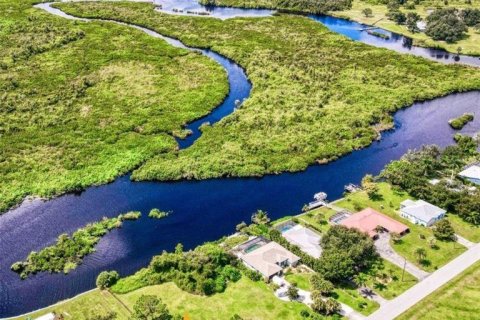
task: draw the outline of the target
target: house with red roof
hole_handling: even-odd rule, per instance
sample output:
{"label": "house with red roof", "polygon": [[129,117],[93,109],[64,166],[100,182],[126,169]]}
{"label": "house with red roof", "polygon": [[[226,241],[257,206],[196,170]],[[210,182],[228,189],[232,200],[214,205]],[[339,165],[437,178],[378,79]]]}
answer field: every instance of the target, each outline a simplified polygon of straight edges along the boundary
{"label": "house with red roof", "polygon": [[409,228],[404,224],[377,211],[371,208],[367,208],[359,212],[350,215],[338,223],[349,228],[355,228],[361,231],[366,233],[374,239],[378,237],[378,228],[379,226],[389,233],[396,233],[402,235],[409,232]]}

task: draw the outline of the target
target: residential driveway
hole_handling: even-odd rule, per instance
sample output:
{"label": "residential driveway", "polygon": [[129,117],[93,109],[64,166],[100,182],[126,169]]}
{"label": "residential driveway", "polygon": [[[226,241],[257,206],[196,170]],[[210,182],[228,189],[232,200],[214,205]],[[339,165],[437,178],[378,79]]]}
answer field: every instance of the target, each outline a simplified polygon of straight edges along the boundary
{"label": "residential driveway", "polygon": [[457,242],[466,247],[469,248],[473,247],[476,244],[464,238],[457,234],[456,233]]}
{"label": "residential driveway", "polygon": [[405,270],[411,274],[418,279],[421,280],[427,277],[430,274],[427,272],[422,270],[413,264],[406,260],[401,256],[394,251],[390,244],[390,236],[388,232],[379,233],[379,238],[375,241],[375,245],[377,250],[381,257],[390,262],[398,266],[403,269],[405,265]]}
{"label": "residential driveway", "polygon": [[389,320],[394,319],[424,298],[461,273],[476,262],[480,260],[480,244],[476,244],[458,257],[436,271],[424,280],[420,282],[396,298],[381,306],[378,310],[368,317],[369,320]]}

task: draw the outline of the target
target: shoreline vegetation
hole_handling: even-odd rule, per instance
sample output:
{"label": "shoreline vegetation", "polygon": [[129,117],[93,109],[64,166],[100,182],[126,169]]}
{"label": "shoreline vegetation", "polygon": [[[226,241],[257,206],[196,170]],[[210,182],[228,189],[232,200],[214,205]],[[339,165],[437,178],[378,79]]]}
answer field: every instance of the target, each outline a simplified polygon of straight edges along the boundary
{"label": "shoreline vegetation", "polygon": [[154,209],[151,209],[148,215],[149,218],[158,219],[162,219],[167,217],[173,212],[163,211],[162,211],[156,208],[152,208]]}
{"label": "shoreline vegetation", "polygon": [[152,5],[135,3],[64,3],[55,5],[70,14],[83,17],[111,19],[143,26],[180,40],[191,46],[210,48],[235,61],[245,68],[253,85],[252,94],[236,112],[214,125],[204,128],[202,136],[189,148],[176,153],[153,157],[133,172],[132,180],[168,180],[258,176],[275,173],[300,171],[315,163],[332,161],[343,155],[367,146],[378,137],[377,126],[385,127],[392,124],[392,113],[417,101],[423,101],[451,93],[478,89],[480,85],[478,70],[460,65],[443,65],[420,58],[401,54],[355,42],[329,31],[320,24],[305,17],[285,15],[259,19],[230,19],[224,21],[163,14],[152,10]]}
{"label": "shoreline vegetation", "polygon": [[[283,302],[273,295],[276,286],[263,283],[259,274],[248,269],[227,252],[252,236],[261,236],[277,242],[300,257],[303,263],[312,269],[302,267],[285,270],[286,277],[302,289],[314,292],[320,281],[323,296],[345,304],[365,315],[370,315],[379,305],[363,297],[358,292],[358,287],[366,286],[387,300],[393,299],[417,283],[417,279],[397,266],[378,257],[373,251],[373,243],[367,235],[339,226],[331,226],[327,220],[337,212],[327,207],[322,207],[271,222],[266,212],[260,210],[252,215],[252,224],[240,223],[237,227],[237,234],[214,242],[208,242],[186,252],[180,243],[173,252],[166,252],[154,257],[149,265],[132,275],[119,279],[116,272],[103,272],[97,283],[110,290],[88,292],[88,299],[81,296],[70,300],[64,304],[57,304],[41,311],[51,310],[70,313],[84,312],[79,319],[90,319],[85,311],[101,314],[115,312],[117,320],[128,319],[130,315],[123,306],[131,306],[145,294],[153,295],[162,300],[173,313],[191,314],[202,319],[211,318],[212,312],[218,312],[218,302],[222,305],[220,313],[215,315],[220,319],[230,319],[233,313],[246,317],[252,314],[262,319],[272,319],[272,312],[300,319],[307,311],[310,315],[306,319],[316,319],[313,312],[295,301]],[[387,165],[379,177],[388,181],[372,182],[375,186],[349,194],[332,202],[334,206],[354,212],[369,206],[409,226],[411,232],[398,239],[391,239],[390,244],[396,252],[421,268],[431,273],[467,249],[449,239],[438,237],[439,225],[431,228],[416,225],[400,217],[398,210],[402,201],[414,198],[403,189],[414,186],[416,191],[425,188],[424,194],[439,188],[424,183],[434,171],[437,175],[447,174],[454,163],[475,161],[479,158],[478,143],[473,138],[456,136],[457,145],[440,150],[435,146],[427,146]],[[278,230],[279,226],[288,221],[303,225],[321,234],[323,252],[320,259],[314,259],[283,238]],[[476,243],[480,240],[480,230],[472,224],[457,219],[457,215],[466,220],[462,213],[454,207],[455,203],[444,199],[454,205],[450,207],[436,203],[448,209],[448,217],[444,221],[450,221],[456,232]],[[359,253],[361,247],[363,251],[361,258],[362,273],[332,262],[338,261],[349,261]],[[256,303],[254,308],[245,297],[260,297],[269,301],[269,307]],[[464,316],[475,314],[470,308],[467,312],[460,303],[457,310]],[[399,181],[394,169],[401,166],[406,174]],[[467,202],[467,197],[478,197],[478,192],[474,194],[461,193],[463,200],[457,202]],[[425,171],[426,159],[430,159],[434,160],[429,169]],[[415,256],[420,247],[424,252],[422,260]],[[239,301],[245,301],[249,307],[238,308]],[[354,282],[343,283],[343,279],[352,277]],[[454,194],[448,191],[449,199],[455,200]],[[469,286],[468,297],[474,296]],[[442,289],[433,296],[443,295]],[[444,307],[449,304],[444,301],[440,303]],[[29,314],[41,315],[38,311]],[[201,268],[196,261],[202,261]],[[480,223],[473,218],[472,223]],[[102,304],[101,308],[91,308]],[[336,248],[339,243],[343,249]]]}
{"label": "shoreline vegetation", "polygon": [[[264,0],[260,1],[246,0],[200,0],[200,3],[207,5],[211,2],[217,6],[226,7],[251,8],[258,9],[267,9],[283,11],[299,14],[327,14],[336,17],[378,27],[413,39],[413,45],[421,47],[444,50],[453,54],[458,54],[458,48],[461,47],[464,54],[480,57],[480,32],[473,27],[469,27],[466,37],[454,43],[447,43],[444,41],[434,40],[423,33],[417,32],[411,32],[406,25],[399,25],[388,19],[387,0],[354,0],[342,3],[327,10],[309,10],[308,7],[302,8],[298,7],[294,9],[277,0]],[[480,9],[480,4],[478,0],[469,1],[457,0],[444,1],[436,0],[427,0],[417,1],[403,1],[410,6],[401,10],[406,13],[418,13],[420,18],[425,19],[428,14],[436,8],[456,8],[460,9],[471,8]],[[365,14],[365,10],[371,10],[371,14]]]}
{"label": "shoreline vegetation", "polygon": [[[422,32],[411,32],[406,25],[399,25],[388,19],[387,1],[383,2],[374,0],[352,0],[352,7],[346,10],[334,11],[327,12],[329,15],[370,25],[374,25],[378,27],[413,39],[413,45],[421,47],[444,50],[452,54],[458,54],[458,47],[462,48],[461,53],[467,55],[480,57],[480,32],[473,27],[468,28],[467,35],[460,40],[453,43],[449,43],[439,40],[434,40]],[[474,0],[467,4],[466,1],[460,0],[441,1],[437,0],[426,0],[407,8],[402,8],[402,12],[406,14],[413,13],[417,13],[421,19],[425,19],[431,12],[437,8],[457,8],[459,9],[472,8],[480,9],[480,1]],[[369,15],[365,15],[365,9],[373,11]],[[412,3],[416,1],[408,1],[407,3]]]}
{"label": "shoreline vegetation", "polygon": [[264,9],[277,10],[283,13],[306,14],[319,14],[331,11],[343,10],[351,8],[352,0],[316,0],[312,1],[306,0],[289,0],[285,1],[275,0],[199,0],[200,4],[207,6],[211,5],[221,7],[232,7],[254,9]]}
{"label": "shoreline vegetation", "polygon": [[121,228],[123,222],[129,220],[138,220],[141,216],[141,212],[132,211],[113,218],[104,218],[100,221],[89,224],[84,227],[77,230],[70,236],[67,234],[60,235],[54,245],[44,248],[37,252],[32,251],[24,261],[15,262],[11,267],[12,271],[18,273],[22,279],[26,279],[30,275],[40,272],[45,272],[58,273],[62,272],[66,274],[75,269],[83,260],[85,256],[95,252],[95,247],[101,239],[101,238],[114,229]]}
{"label": "shoreline vegetation", "polygon": [[50,198],[67,192],[83,190],[87,187],[111,182],[120,175],[126,174],[154,155],[175,152],[178,146],[173,135],[184,130],[184,125],[207,114],[222,102],[229,90],[226,73],[223,67],[211,59],[197,53],[173,47],[166,42],[129,27],[99,22],[87,23],[67,20],[32,7],[38,0],[5,0],[0,5],[0,102],[2,106],[0,112],[0,174],[2,181],[0,188],[0,214],[20,203],[28,197]]}
{"label": "shoreline vegetation", "polygon": [[470,113],[466,113],[461,116],[456,118],[449,121],[449,125],[454,129],[456,130],[460,130],[466,125],[470,122],[474,120],[474,114]]}

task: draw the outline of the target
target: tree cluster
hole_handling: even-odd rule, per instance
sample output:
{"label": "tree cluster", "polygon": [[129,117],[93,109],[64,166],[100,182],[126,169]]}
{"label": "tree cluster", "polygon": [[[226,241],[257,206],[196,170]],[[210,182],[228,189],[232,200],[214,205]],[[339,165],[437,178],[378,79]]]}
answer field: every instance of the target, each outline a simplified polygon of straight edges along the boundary
{"label": "tree cluster", "polygon": [[436,10],[429,15],[426,20],[427,22],[427,26],[425,32],[427,35],[431,37],[435,40],[443,40],[449,43],[452,43],[462,39],[467,31],[467,27],[465,23],[461,18],[458,10],[454,8],[442,8]]}
{"label": "tree cluster", "polygon": [[[478,142],[473,138],[456,134],[457,144],[441,150],[436,146],[424,146],[422,149],[408,152],[400,160],[391,162],[380,175],[393,185],[401,188],[416,198],[422,199],[442,208],[451,213],[457,214],[464,220],[476,225],[480,225],[480,192],[478,188],[473,191],[466,188],[462,180],[452,179],[466,164],[480,160],[480,155],[477,150]],[[428,180],[439,176],[443,178],[439,184],[431,185]]]}
{"label": "tree cluster", "polygon": [[355,229],[350,229],[344,226],[336,225],[329,229],[325,235],[321,239],[322,254],[319,260],[319,271],[325,279],[335,282],[343,281],[352,277],[363,270],[369,269],[378,259],[378,255],[373,242],[369,236]]}
{"label": "tree cluster", "polygon": [[120,280],[114,288],[115,292],[123,293],[131,291],[143,286],[163,283],[168,282],[174,282],[180,289],[194,294],[205,295],[210,295],[219,292],[223,292],[227,286],[228,282],[237,282],[241,277],[241,272],[236,266],[237,260],[225,251],[222,247],[215,243],[207,243],[190,251],[184,252],[182,246],[177,246],[175,252],[164,252],[160,255],[154,257],[147,268],[139,271],[133,276]]}

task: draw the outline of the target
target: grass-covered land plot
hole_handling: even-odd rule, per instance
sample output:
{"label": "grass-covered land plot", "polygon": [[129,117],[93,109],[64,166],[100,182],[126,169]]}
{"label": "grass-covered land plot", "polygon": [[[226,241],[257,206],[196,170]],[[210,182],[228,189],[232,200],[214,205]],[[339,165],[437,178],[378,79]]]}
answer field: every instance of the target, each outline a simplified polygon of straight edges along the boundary
{"label": "grass-covered land plot", "polygon": [[[432,229],[410,223],[409,221],[402,218],[399,214],[400,203],[404,200],[411,198],[404,192],[393,190],[389,184],[385,183],[378,183],[379,190],[378,195],[374,200],[370,199],[364,191],[350,194],[344,199],[335,203],[336,206],[342,207],[355,212],[364,208],[370,207],[408,225],[411,232],[402,237],[399,241],[391,243],[394,250],[423,269],[430,272],[443,265],[466,250],[462,245],[452,241],[436,241],[433,247],[429,244],[429,240],[434,238]],[[478,237],[480,229],[476,228],[472,229],[468,229],[468,223],[456,218],[453,223],[454,229],[457,223],[463,227],[455,230],[460,234],[463,231],[469,230],[470,232],[461,234],[467,238],[471,238],[469,234],[471,232],[473,236]],[[423,248],[426,252],[426,256],[420,264],[419,258],[415,252],[419,248]]]}
{"label": "grass-covered land plot", "polygon": [[[388,19],[387,15],[388,11],[387,5],[382,3],[382,1],[373,1],[353,0],[351,8],[346,10],[329,13],[333,15],[357,21],[363,23],[380,27],[390,31],[402,34],[407,36],[413,38],[415,45],[430,47],[439,47],[453,53],[458,53],[458,47],[462,47],[462,53],[472,55],[480,55],[480,31],[473,27],[469,27],[465,37],[454,43],[448,43],[444,41],[434,40],[422,32],[411,33],[405,24],[401,25],[397,24],[393,21]],[[476,8],[480,9],[480,0],[474,0],[468,1],[460,0],[451,0],[447,1],[435,0],[431,1],[427,0],[415,5],[411,10],[401,6],[401,12],[406,14],[411,13],[416,13],[424,20],[434,9],[447,7],[460,9],[471,8]],[[372,13],[366,17],[364,11],[367,8],[371,9]],[[415,1],[406,1],[404,3],[411,4]]]}
{"label": "grass-covered land plot", "polygon": [[458,319],[467,320],[472,320],[477,319],[480,312],[480,305],[478,302],[480,299],[480,263],[476,263],[451,281],[430,295],[396,319],[401,320],[435,320],[439,319],[452,320]]}
{"label": "grass-covered land plot", "polygon": [[191,148],[180,151],[176,157],[171,154],[157,156],[134,172],[134,179],[171,179],[192,178],[199,179],[224,176],[248,176],[300,170],[317,161],[324,162],[356,149],[363,148],[378,136],[378,130],[392,126],[391,113],[418,100],[428,99],[459,90],[467,90],[480,87],[480,73],[473,68],[443,65],[408,55],[403,55],[355,42],[330,32],[320,24],[305,17],[286,15],[259,19],[249,18],[222,20],[217,19],[168,15],[153,11],[151,5],[135,3],[64,3],[56,5],[72,14],[80,16],[116,19],[149,27],[163,34],[176,37],[192,46],[208,47],[231,58],[245,68],[253,85],[251,96],[236,112],[214,125],[205,127],[202,135]]}
{"label": "grass-covered land plot", "polygon": [[25,260],[14,263],[11,268],[15,272],[19,273],[22,278],[26,278],[31,274],[44,271],[53,272],[62,272],[67,273],[77,267],[82,261],[85,256],[95,251],[95,247],[102,237],[115,228],[120,228],[124,220],[137,220],[141,216],[140,212],[129,212],[113,218],[105,218],[99,222],[95,222],[77,230],[70,236],[67,234],[63,234],[58,237],[56,244],[42,249],[38,252],[31,252]]}
{"label": "grass-covered land plot", "polygon": [[[270,287],[262,282],[255,282],[244,277],[242,279],[228,287],[224,293],[208,296],[198,296],[185,292],[172,283],[145,287],[127,294],[115,294],[115,297],[107,291],[95,290],[54,307],[30,315],[34,318],[52,311],[71,315],[71,319],[88,320],[93,315],[104,315],[112,311],[117,313],[117,320],[125,320],[130,319],[131,315],[128,309],[132,310],[137,299],[143,294],[158,296],[165,303],[172,314],[187,315],[192,319],[206,319],[230,320],[235,313],[246,319],[257,319],[261,320],[280,319],[301,319],[300,312],[309,308],[298,302],[285,302],[275,297]],[[24,320],[25,316],[16,319]]]}
{"label": "grass-covered land plot", "polygon": [[214,61],[199,54],[172,47],[162,40],[153,38],[136,29],[109,23],[91,23],[75,22],[49,14],[31,6],[38,1],[22,0],[5,0],[0,2],[0,173],[2,180],[0,187],[0,213],[29,195],[46,197],[112,180],[116,176],[131,170],[153,155],[173,151],[177,145],[172,135],[182,130],[182,125],[207,113],[221,102],[228,90],[225,71]]}

